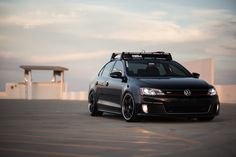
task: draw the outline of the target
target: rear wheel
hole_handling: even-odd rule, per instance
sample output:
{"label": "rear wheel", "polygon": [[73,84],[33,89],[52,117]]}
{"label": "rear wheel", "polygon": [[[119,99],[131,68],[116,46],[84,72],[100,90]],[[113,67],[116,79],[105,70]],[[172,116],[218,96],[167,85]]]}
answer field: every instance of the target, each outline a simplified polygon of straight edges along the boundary
{"label": "rear wheel", "polygon": [[130,93],[126,93],[122,101],[122,114],[124,119],[129,122],[133,122],[138,121],[140,120],[138,116],[136,115],[137,111],[136,113],[136,107],[133,97]]}
{"label": "rear wheel", "polygon": [[214,116],[209,116],[211,117],[198,117],[197,120],[202,121],[210,121],[214,119]]}
{"label": "rear wheel", "polygon": [[92,92],[90,92],[88,99],[88,109],[91,116],[102,116],[103,112],[97,110],[97,101],[96,94],[93,90]]}

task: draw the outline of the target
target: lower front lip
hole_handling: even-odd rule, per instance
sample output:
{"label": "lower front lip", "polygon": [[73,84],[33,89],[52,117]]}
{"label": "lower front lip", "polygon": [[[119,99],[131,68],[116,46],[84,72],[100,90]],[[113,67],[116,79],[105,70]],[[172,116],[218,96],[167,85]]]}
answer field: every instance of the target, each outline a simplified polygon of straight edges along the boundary
{"label": "lower front lip", "polygon": [[[151,113],[158,114],[190,114],[194,113],[199,114],[197,113],[203,114],[201,113],[207,114],[211,113],[216,114],[218,114],[220,107],[218,97],[212,97],[192,98],[188,97],[182,98],[165,98],[163,97],[161,98],[144,96],[140,99],[142,99],[140,103],[139,112],[146,114],[153,114]],[[180,110],[183,109],[183,111]]]}

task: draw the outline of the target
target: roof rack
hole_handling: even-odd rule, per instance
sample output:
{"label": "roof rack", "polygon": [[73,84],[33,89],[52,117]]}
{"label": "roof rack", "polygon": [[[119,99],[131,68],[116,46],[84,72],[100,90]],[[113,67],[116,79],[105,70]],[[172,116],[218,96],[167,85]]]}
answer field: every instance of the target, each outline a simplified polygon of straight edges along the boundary
{"label": "roof rack", "polygon": [[172,60],[172,57],[170,53],[166,53],[162,51],[158,51],[156,52],[127,52],[117,53],[113,53],[110,60],[121,59],[125,60],[140,59],[150,58],[159,59]]}

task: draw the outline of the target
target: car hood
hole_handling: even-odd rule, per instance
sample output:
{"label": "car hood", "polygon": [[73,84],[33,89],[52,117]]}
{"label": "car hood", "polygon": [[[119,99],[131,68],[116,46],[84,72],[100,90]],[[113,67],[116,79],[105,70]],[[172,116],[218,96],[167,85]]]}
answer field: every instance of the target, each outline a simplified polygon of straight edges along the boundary
{"label": "car hood", "polygon": [[155,88],[168,89],[187,89],[185,88],[193,89],[197,89],[208,88],[213,87],[206,82],[206,81],[199,79],[189,77],[191,78],[136,78],[136,83],[137,81],[138,86],[143,87]]}

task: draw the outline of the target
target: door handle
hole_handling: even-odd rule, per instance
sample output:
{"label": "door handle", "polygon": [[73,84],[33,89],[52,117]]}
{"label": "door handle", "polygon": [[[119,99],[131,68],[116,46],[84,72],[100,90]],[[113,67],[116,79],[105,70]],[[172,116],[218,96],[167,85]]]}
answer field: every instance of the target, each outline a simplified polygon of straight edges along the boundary
{"label": "door handle", "polygon": [[106,85],[107,86],[109,86],[109,82],[107,80]]}

